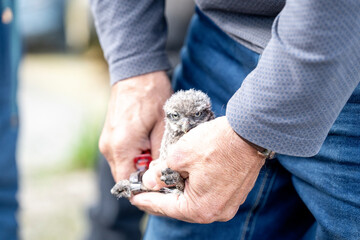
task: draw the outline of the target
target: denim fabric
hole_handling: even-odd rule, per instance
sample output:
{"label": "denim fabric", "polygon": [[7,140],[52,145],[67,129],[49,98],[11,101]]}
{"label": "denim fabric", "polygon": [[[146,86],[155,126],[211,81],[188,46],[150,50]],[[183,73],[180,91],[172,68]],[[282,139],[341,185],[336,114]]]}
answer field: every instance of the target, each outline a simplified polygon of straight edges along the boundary
{"label": "denim fabric", "polygon": [[278,156],[280,163],[289,171],[293,174],[292,179],[293,184],[299,195],[313,214],[317,221],[309,231],[306,239],[326,239],[360,239],[360,129],[359,125],[360,121],[360,85],[358,85],[333,125],[320,151],[316,156],[309,158],[299,158],[282,155]]}
{"label": "denim fabric", "polygon": [[[20,49],[18,44],[19,39],[17,38],[15,26],[15,22],[13,19],[12,23],[6,24],[0,23],[0,239],[12,240],[17,238],[17,225],[16,214],[18,207],[18,203],[16,197],[18,186],[17,170],[15,158],[16,144],[18,129],[18,121],[16,101],[17,75],[17,70],[18,66]],[[6,7],[10,7],[14,11],[14,1],[0,1],[0,15]]]}
{"label": "denim fabric", "polygon": [[[268,160],[262,169],[254,187],[233,219],[225,223],[217,222],[210,224],[192,224],[162,217],[150,216],[145,236],[145,240],[178,239],[293,239],[359,239],[359,220],[360,181],[359,162],[360,130],[355,124],[359,122],[359,105],[360,96],[358,87],[335,123],[319,154],[312,158],[298,158],[286,156],[278,156],[279,159]],[[243,80],[256,66],[260,56],[237,43],[220,30],[205,16],[198,10],[192,20],[186,43],[182,51],[182,61],[175,71],[173,82],[175,90],[193,88],[200,89],[209,94],[211,98],[214,110],[217,116],[224,116],[227,101],[240,86]]]}

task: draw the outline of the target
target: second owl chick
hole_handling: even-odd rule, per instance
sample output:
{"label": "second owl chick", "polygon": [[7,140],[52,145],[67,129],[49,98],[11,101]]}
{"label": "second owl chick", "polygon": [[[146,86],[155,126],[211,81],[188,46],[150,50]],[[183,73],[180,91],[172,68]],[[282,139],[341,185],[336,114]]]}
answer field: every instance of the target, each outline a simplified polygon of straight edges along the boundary
{"label": "second owl chick", "polygon": [[[204,122],[209,121],[215,118],[214,114],[211,109],[211,104],[210,99],[204,92],[197,90],[192,89],[185,91],[181,90],[172,95],[167,101],[164,106],[165,116],[165,130],[160,149],[160,161],[166,161],[168,150],[170,146],[178,141],[182,136],[193,128]],[[184,190],[184,180],[179,173],[169,168],[162,170],[161,180],[171,187],[170,188],[162,189],[166,192],[172,192],[173,189],[175,192]]]}

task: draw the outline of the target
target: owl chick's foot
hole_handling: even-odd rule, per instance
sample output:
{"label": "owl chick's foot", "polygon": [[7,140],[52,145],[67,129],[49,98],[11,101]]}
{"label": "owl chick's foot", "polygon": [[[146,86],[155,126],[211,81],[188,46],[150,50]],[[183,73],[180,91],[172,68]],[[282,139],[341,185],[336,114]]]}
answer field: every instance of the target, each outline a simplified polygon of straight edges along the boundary
{"label": "owl chick's foot", "polygon": [[124,197],[129,199],[131,196],[131,188],[129,180],[122,180],[115,184],[115,185],[111,190],[111,194],[117,197],[118,199]]}
{"label": "owl chick's foot", "polygon": [[[183,192],[185,185],[184,180],[180,175],[179,173],[169,168],[167,168],[161,171],[162,176],[160,178],[161,181],[165,182],[165,184],[171,186],[175,186],[177,190]],[[171,189],[173,188],[169,188],[167,189]]]}

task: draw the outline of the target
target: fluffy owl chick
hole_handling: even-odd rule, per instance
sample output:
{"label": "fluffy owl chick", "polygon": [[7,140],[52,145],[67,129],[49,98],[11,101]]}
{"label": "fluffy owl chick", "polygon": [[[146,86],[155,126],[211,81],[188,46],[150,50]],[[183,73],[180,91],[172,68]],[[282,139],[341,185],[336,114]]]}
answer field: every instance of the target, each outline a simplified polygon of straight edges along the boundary
{"label": "fluffy owl chick", "polygon": [[[215,118],[214,114],[211,109],[211,104],[210,99],[204,92],[197,90],[192,89],[185,91],[181,90],[172,95],[165,104],[163,108],[165,112],[165,131],[162,140],[160,151],[160,161],[162,162],[166,161],[168,150],[172,144],[176,143],[182,136],[193,128],[202,123],[211,120]],[[173,192],[184,191],[184,181],[178,172],[174,171],[169,168],[165,168],[162,172],[161,180],[174,189]],[[164,192],[172,192],[171,188],[167,188]]]}

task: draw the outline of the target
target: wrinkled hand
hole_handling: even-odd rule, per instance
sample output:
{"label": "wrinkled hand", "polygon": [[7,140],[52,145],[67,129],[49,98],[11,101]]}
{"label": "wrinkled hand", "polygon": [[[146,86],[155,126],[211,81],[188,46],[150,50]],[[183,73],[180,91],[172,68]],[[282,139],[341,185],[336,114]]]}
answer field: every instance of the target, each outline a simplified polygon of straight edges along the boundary
{"label": "wrinkled hand", "polygon": [[164,117],[163,106],[166,100],[171,96],[172,92],[170,82],[168,78],[164,72],[155,72],[120,81],[112,86],[106,119],[99,142],[99,148],[109,163],[111,168],[112,174],[116,182],[123,179],[127,179],[131,173],[135,171],[133,158],[138,155],[144,150],[151,149],[153,158],[157,158],[159,154],[160,144],[164,129]]}
{"label": "wrinkled hand", "polygon": [[[142,193],[135,196],[131,199],[131,203],[152,214],[166,216],[189,222],[204,223],[210,223],[216,221],[228,221],[234,217],[239,207],[245,200],[248,194],[253,187],[261,168],[266,160],[252,147],[243,141],[231,128],[225,117],[221,117],[209,122],[199,125],[181,138],[168,153],[167,164],[170,168],[179,172],[186,180],[184,194],[180,194]],[[158,172],[163,168],[162,164],[153,164],[145,174],[143,178],[144,185],[155,190],[160,188],[165,185],[159,180],[160,173]]]}

